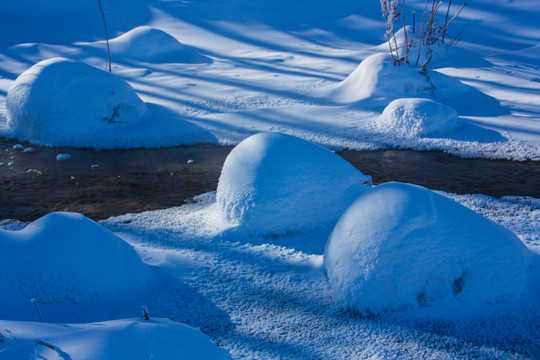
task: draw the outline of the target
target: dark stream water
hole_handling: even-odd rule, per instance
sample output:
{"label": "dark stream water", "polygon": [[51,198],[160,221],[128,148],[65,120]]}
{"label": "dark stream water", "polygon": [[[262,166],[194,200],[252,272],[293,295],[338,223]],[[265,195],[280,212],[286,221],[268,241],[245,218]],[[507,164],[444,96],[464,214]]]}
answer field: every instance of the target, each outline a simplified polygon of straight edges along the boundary
{"label": "dark stream water", "polygon": [[[223,162],[232,148],[203,145],[158,149],[112,150],[100,151],[66,148],[44,148],[32,146],[36,152],[28,153],[13,149],[14,141],[0,141],[0,179],[0,219],[15,219],[23,221],[31,221],[52,211],[76,211],[96,220],[127,213],[134,213],[182,205],[194,196],[216,189]],[[390,181],[398,181],[418,184],[432,189],[458,193],[481,193],[493,196],[518,195],[540,197],[540,162],[516,162],[500,160],[463,159],[440,152],[419,152],[407,150],[351,151],[347,150],[338,153],[365,174],[372,176],[375,184]],[[56,154],[69,153],[73,159],[65,161],[56,161]]]}

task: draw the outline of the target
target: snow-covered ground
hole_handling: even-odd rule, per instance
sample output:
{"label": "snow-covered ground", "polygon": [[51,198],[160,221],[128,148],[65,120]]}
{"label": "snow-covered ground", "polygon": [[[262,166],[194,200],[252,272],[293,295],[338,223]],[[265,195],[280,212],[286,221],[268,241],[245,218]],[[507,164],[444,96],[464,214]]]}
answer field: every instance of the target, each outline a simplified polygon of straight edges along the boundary
{"label": "snow-covered ground", "polygon": [[[98,358],[228,358],[227,350],[234,359],[515,359],[540,358],[540,201],[536,198],[443,194],[513,232],[518,237],[425,188],[417,194],[379,199],[374,195],[396,185],[371,186],[369,178],[327,150],[283,134],[250,135],[265,131],[284,132],[330,148],[373,149],[389,147],[442,150],[462,156],[540,161],[540,27],[537,0],[471,1],[452,26],[451,37],[466,27],[456,47],[436,49],[429,80],[411,66],[394,66],[387,54],[379,1],[225,0],[180,1],[158,0],[102,0],[111,41],[112,75],[106,72],[106,49],[101,18],[96,2],[19,0],[0,3],[0,36],[0,135],[51,146],[110,147],[156,147],[199,142],[241,143],[226,161],[217,192],[199,195],[195,203],[169,209],[114,217],[97,224],[77,214],[51,214],[29,225],[2,219],[0,225],[0,357],[89,359]],[[336,286],[332,265],[324,262],[335,236],[352,247],[342,255],[369,274],[380,260],[415,286],[427,287],[429,299],[421,298],[421,289],[401,303],[375,310],[349,305],[342,299],[352,294],[355,305],[363,299],[354,291],[360,280]],[[356,257],[367,243],[360,237],[369,231],[377,248],[363,264]],[[413,228],[411,241],[385,248],[384,244],[404,229]],[[442,294],[460,306],[436,308],[429,301]],[[448,273],[428,260],[447,255]],[[434,248],[424,232],[426,223],[441,243]],[[352,202],[344,227],[334,229],[337,219]],[[412,0],[406,5],[421,15],[424,1]],[[402,294],[397,287],[385,293],[390,303]],[[151,320],[135,320],[144,304]],[[459,237],[461,229],[471,237],[467,243]],[[428,262],[418,272],[416,260]],[[369,222],[374,214],[385,221]],[[470,274],[475,288],[467,288]],[[501,246],[489,246],[490,237]]]}
{"label": "snow-covered ground", "polygon": [[[455,109],[465,126],[460,131],[436,136],[410,138],[398,132],[380,130],[378,118],[390,100],[405,95],[398,85],[409,80],[416,84],[425,80],[403,67],[393,67],[377,75],[377,63],[358,65],[371,55],[385,52],[384,24],[381,19],[379,2],[346,0],[330,6],[326,1],[258,1],[244,0],[184,2],[107,0],[103,2],[110,37],[113,68],[113,73],[128,81],[144,101],[161,105],[178,117],[211,131],[221,143],[237,143],[250,134],[263,131],[278,131],[292,134],[326,146],[365,149],[388,147],[406,147],[423,150],[438,149],[468,157],[540,159],[540,85],[538,71],[539,11],[534,0],[494,1],[481,0],[470,2],[450,28],[449,35],[455,38],[466,25],[455,48],[437,50],[432,62],[435,99]],[[5,126],[7,115],[2,109],[8,91],[16,77],[39,61],[53,57],[64,57],[106,69],[106,57],[103,27],[98,7],[88,0],[76,7],[59,0],[36,6],[34,0],[0,4],[0,32],[7,35],[0,40],[0,126]],[[119,146],[149,146],[170,145],[172,139],[153,137],[150,143],[125,141]],[[410,23],[413,8],[418,22],[425,2],[414,0],[407,2]],[[178,136],[177,143],[190,142],[184,137]],[[387,100],[372,97],[382,93]],[[174,124],[168,124],[169,131],[174,131]],[[414,97],[430,95],[419,92]],[[453,14],[460,4],[454,4]]]}

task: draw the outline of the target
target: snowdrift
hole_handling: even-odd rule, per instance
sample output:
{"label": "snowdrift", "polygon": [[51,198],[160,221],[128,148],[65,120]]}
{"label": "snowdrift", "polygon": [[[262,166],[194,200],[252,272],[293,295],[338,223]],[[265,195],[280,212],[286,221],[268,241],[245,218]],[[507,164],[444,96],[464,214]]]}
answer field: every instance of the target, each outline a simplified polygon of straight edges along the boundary
{"label": "snowdrift", "polygon": [[343,159],[330,151],[293,136],[277,133],[262,133],[249,137],[234,148],[225,161],[219,181],[216,196],[219,209],[228,222],[244,226],[250,233],[263,234],[275,234],[312,229],[336,220],[340,215],[355,198],[367,189],[366,185],[371,185],[371,178],[364,175]]}
{"label": "snowdrift", "polygon": [[153,273],[150,267],[144,264],[131,246],[115,235],[91,220],[79,214],[58,212],[49,214],[35,221],[19,231],[0,230],[0,261],[2,268],[0,275],[0,286],[2,294],[0,298],[0,317],[5,318],[19,312],[14,309],[28,303],[34,297],[40,304],[77,304],[95,299],[113,299],[135,293],[139,289],[145,287],[152,278]]}
{"label": "snowdrift", "polygon": [[340,103],[352,103],[370,98],[376,100],[393,99],[405,97],[432,97],[434,89],[426,77],[420,74],[418,68],[406,65],[398,66],[394,65],[390,56],[386,53],[377,53],[366,58],[360,64],[346,79],[341,82],[326,89],[326,96]]}
{"label": "snowdrift", "polygon": [[0,344],[0,350],[3,359],[28,359],[32,358],[49,359],[57,358],[70,359],[100,359],[104,360],[131,359],[143,359],[166,360],[170,359],[185,360],[221,360],[232,359],[225,349],[219,348],[204,334],[186,325],[165,319],[150,319],[149,321],[133,319],[118,320],[96,323],[71,325],[67,324],[57,324],[5,321],[0,320],[0,332],[5,336]]}
{"label": "snowdrift", "polygon": [[122,57],[140,61],[156,63],[208,63],[212,61],[209,58],[202,55],[193,48],[182,45],[178,40],[169,34],[162,30],[146,26],[140,26],[110,41],[111,52],[117,57]]}
{"label": "snowdrift", "polygon": [[336,301],[346,308],[365,314],[405,310],[428,305],[439,306],[443,309],[447,306],[494,304],[519,296],[524,293],[528,272],[529,251],[513,233],[448,198],[421,187],[402,183],[387,183],[374,188],[358,198],[339,220],[327,244],[324,260],[333,294]]}
{"label": "snowdrift", "polygon": [[393,64],[393,61],[388,53],[376,53],[365,58],[355,70],[344,80],[317,91],[315,95],[327,98],[337,103],[344,104],[360,103],[367,108],[375,108],[387,106],[392,100],[403,98],[430,98],[453,108],[462,116],[466,115],[489,116],[510,114],[508,109],[502,108],[500,102],[472,87],[467,85],[452,77],[431,69],[426,76],[420,74],[421,68],[414,66],[413,60],[410,65],[403,63],[398,66]]}
{"label": "snowdrift", "polygon": [[444,135],[446,133],[452,132],[459,128],[461,123],[455,110],[449,107],[429,99],[417,98],[404,98],[392,101],[385,109],[379,118],[377,123],[380,130],[390,132],[405,137],[414,137]]}
{"label": "snowdrift", "polygon": [[111,148],[156,147],[207,142],[213,142],[213,136],[201,128],[172,116],[157,105],[145,104],[127,82],[112,74],[82,63],[62,58],[53,58],[36,64],[19,76],[8,91],[6,105],[8,118],[7,125],[0,135],[47,146],[67,146],[93,148]]}

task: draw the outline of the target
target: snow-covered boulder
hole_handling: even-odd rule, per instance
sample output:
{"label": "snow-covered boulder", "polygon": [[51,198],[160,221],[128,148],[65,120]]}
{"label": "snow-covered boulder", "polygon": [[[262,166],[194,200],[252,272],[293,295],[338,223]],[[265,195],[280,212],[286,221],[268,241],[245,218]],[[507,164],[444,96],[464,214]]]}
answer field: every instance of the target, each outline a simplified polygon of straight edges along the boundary
{"label": "snow-covered boulder", "polygon": [[135,250],[123,240],[91,220],[79,214],[71,213],[51,213],[35,221],[19,231],[0,230],[0,263],[2,267],[0,274],[0,287],[2,295],[0,299],[0,312],[10,312],[12,302],[27,302],[34,297],[41,303],[47,304],[60,303],[80,303],[96,297],[112,299],[120,295],[132,293],[145,286],[152,276],[152,270],[142,262]]}
{"label": "snow-covered boulder", "polygon": [[378,120],[377,124],[380,130],[386,132],[391,132],[399,136],[408,137],[435,136],[454,131],[460,126],[460,121],[455,110],[447,106],[429,99],[419,98],[401,98],[393,101],[387,106]]}
{"label": "snow-covered boulder", "polygon": [[157,63],[171,63],[175,62],[186,63],[192,63],[209,62],[210,60],[197,52],[195,49],[183,45],[174,37],[162,30],[146,26],[142,26],[131,30],[110,41],[111,52],[116,56],[124,57],[141,61]]}
{"label": "snow-covered boulder", "polygon": [[7,360],[39,358],[40,359],[91,359],[114,360],[120,359],[189,360],[228,360],[232,358],[225,349],[216,346],[208,336],[189,326],[166,319],[151,319],[149,321],[137,319],[126,319],[75,325],[8,321],[0,320],[3,337],[2,359]]}
{"label": "snow-covered boulder", "polygon": [[19,76],[8,91],[6,104],[7,110],[7,127],[0,127],[0,135],[47,146],[66,146],[103,149],[144,147],[149,148],[189,144],[215,142],[215,138],[207,131],[183,119],[159,105],[143,102],[128,83],[115,75],[86,64],[62,58],[54,58],[37,63]]}
{"label": "snow-covered boulder", "polygon": [[447,306],[493,304],[521,295],[524,291],[528,274],[528,250],[513,233],[450,199],[419,186],[399,183],[388,183],[373,188],[357,199],[339,220],[327,244],[324,260],[333,295],[336,301],[346,308],[365,314],[404,310],[427,305]]}
{"label": "snow-covered boulder", "polygon": [[53,58],[39,62],[19,76],[8,91],[6,105],[8,116],[8,127],[13,130],[15,136],[22,140],[35,140],[45,143],[57,143],[59,138],[88,134],[98,131],[107,132],[115,125],[140,121],[147,110],[145,103],[140,99],[130,85],[119,77],[86,64],[62,58]]}
{"label": "snow-covered boulder", "polygon": [[377,53],[364,59],[356,69],[343,81],[324,90],[323,88],[324,96],[330,98],[339,103],[350,103],[368,99],[378,100],[385,99],[393,99],[405,97],[428,97],[432,96],[433,90],[431,83],[420,73],[420,69],[414,66],[403,64],[399,66],[394,65],[390,55],[386,53]]}
{"label": "snow-covered boulder", "polygon": [[220,211],[229,222],[241,225],[251,233],[264,234],[275,234],[312,229],[335,221],[353,200],[371,185],[371,178],[364,175],[343,159],[330,151],[301,139],[280,133],[261,133],[248,138],[235,147],[225,161],[219,181],[216,196]]}

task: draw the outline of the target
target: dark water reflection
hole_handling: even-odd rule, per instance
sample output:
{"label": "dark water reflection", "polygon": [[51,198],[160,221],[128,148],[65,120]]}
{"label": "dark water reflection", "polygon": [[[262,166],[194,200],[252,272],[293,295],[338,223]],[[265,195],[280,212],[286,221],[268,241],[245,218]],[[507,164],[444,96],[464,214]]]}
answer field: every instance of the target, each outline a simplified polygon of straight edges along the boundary
{"label": "dark water reflection", "polygon": [[[37,151],[28,154],[12,148],[15,143],[10,141],[0,141],[0,182],[0,219],[8,218],[30,221],[52,211],[76,211],[96,220],[127,213],[166,208],[181,205],[194,196],[216,189],[223,162],[232,148],[203,145],[195,146],[183,146],[165,149],[144,149],[99,151],[65,148],[42,148],[33,146]],[[540,197],[540,162],[519,162],[477,159],[462,159],[440,152],[419,152],[407,150],[351,151],[347,150],[338,153],[364,173],[372,176],[375,184],[390,181],[399,181],[417,184],[433,189],[457,193],[481,193],[494,196],[517,195]],[[70,153],[73,159],[66,161],[55,161],[58,153]]]}

